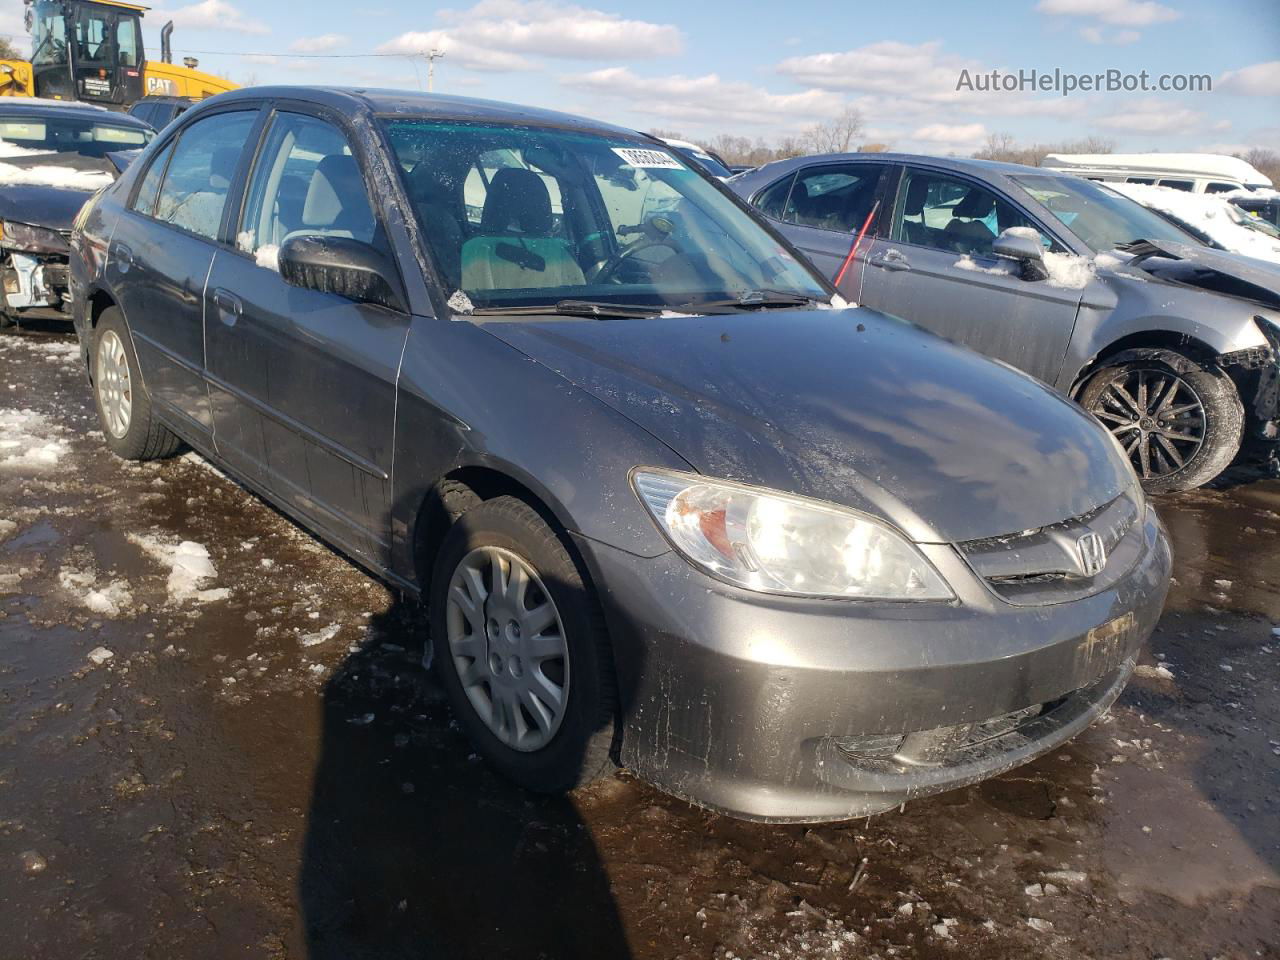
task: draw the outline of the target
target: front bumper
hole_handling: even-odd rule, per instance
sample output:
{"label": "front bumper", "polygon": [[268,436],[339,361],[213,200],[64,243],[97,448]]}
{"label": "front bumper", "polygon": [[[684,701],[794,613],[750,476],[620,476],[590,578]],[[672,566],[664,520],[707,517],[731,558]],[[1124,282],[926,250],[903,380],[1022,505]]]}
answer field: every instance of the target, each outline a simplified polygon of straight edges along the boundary
{"label": "front bumper", "polygon": [[69,313],[69,298],[68,256],[56,254],[37,254],[8,251],[0,268],[3,281],[3,294],[7,311],[14,313],[37,309],[51,309],[63,314]]}
{"label": "front bumper", "polygon": [[749,820],[795,822],[845,819],[886,811],[906,801],[983,779],[1025,762],[1067,740],[1109,707],[1128,680],[1139,647],[1151,633],[1163,607],[1171,565],[1169,546],[1153,509],[1142,520],[1142,550],[1133,566],[1107,589],[1081,600],[1020,608],[998,598],[948,545],[923,548],[958,594],[954,604],[899,604],[798,600],[740,591],[697,572],[674,553],[647,560],[587,540],[581,543],[603,595],[618,668],[623,728],[622,761],[645,780],[694,803]]}

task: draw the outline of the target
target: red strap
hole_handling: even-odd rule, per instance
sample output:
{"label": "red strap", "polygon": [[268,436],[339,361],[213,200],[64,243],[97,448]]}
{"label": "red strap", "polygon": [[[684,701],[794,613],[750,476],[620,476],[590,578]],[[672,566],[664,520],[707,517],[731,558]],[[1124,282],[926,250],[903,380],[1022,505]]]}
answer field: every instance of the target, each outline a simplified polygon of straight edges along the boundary
{"label": "red strap", "polygon": [[848,267],[853,260],[862,240],[872,221],[881,202],[877,200],[868,214],[851,248],[835,278],[834,283],[838,288]]}

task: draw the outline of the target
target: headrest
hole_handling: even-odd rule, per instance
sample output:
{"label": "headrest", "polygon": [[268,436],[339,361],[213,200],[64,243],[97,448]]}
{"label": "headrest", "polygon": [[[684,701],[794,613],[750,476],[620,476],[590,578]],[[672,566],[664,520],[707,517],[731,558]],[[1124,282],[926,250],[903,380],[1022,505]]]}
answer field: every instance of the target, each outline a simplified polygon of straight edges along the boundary
{"label": "headrest", "polygon": [[241,152],[238,148],[230,147],[216,149],[211,155],[209,185],[219,189],[228,189],[234,174]]}
{"label": "headrest", "polygon": [[953,216],[957,218],[972,219],[981,219],[990,215],[994,207],[994,197],[984,190],[977,188],[971,188],[953,210]]}
{"label": "headrest", "polygon": [[929,180],[922,177],[912,177],[909,182],[904,204],[904,215],[915,216],[922,214],[924,206],[928,196]]}
{"label": "headrest", "polygon": [[337,154],[325,157],[317,165],[312,175],[303,208],[303,223],[309,227],[331,227],[338,224],[345,210],[344,197],[348,199],[365,196],[365,189],[358,165],[353,156]]}
{"label": "headrest", "polygon": [[490,183],[481,218],[481,232],[489,235],[502,234],[515,231],[532,236],[550,236],[552,222],[552,215],[549,191],[542,177],[530,170],[519,168],[503,168],[497,172]]}

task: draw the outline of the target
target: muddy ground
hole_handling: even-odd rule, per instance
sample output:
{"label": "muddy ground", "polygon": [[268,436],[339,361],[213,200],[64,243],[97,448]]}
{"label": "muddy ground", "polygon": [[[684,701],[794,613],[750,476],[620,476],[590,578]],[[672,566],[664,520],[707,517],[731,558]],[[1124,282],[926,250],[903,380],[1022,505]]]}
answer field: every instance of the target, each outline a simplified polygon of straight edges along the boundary
{"label": "muddy ground", "polygon": [[478,761],[451,721],[436,683],[420,669],[421,623],[396,597],[194,457],[136,466],[113,459],[103,446],[70,338],[50,326],[0,336],[0,958],[525,958],[1024,957],[1227,958],[1280,957],[1280,481],[1237,475],[1215,488],[1158,502],[1175,542],[1177,584],[1136,679],[1110,716],[1063,749],[999,779],[866,821],[818,827],[757,826],[710,814],[669,798],[622,774],[568,800],[535,799],[506,785]]}

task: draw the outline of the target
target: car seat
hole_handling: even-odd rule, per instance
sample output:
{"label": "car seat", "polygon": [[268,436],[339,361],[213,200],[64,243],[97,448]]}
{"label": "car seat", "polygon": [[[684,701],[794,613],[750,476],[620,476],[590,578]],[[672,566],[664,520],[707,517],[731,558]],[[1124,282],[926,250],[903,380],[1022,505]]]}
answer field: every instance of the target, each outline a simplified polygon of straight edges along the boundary
{"label": "car seat", "polygon": [[983,221],[993,215],[996,200],[993,195],[979,188],[971,188],[953,209],[953,218],[948,224],[944,231],[948,243],[955,251],[963,253],[981,253],[990,252],[995,235],[991,228]]}
{"label": "car seat", "polygon": [[481,218],[480,233],[465,242],[461,250],[461,288],[468,291],[484,291],[502,289],[535,289],[585,284],[585,275],[564,240],[551,236],[553,223],[549,191],[541,176],[525,168],[503,168],[496,173],[489,185]]}

